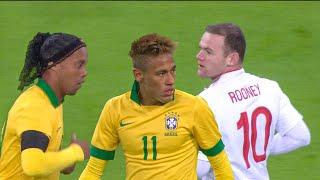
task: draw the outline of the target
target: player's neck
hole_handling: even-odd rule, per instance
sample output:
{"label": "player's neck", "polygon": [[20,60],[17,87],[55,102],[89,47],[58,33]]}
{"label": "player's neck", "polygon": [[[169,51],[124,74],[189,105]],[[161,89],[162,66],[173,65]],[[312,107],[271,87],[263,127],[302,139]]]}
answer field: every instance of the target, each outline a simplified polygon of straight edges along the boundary
{"label": "player's neck", "polygon": [[65,95],[63,94],[61,89],[60,86],[59,81],[55,78],[51,77],[53,76],[49,76],[45,74],[42,77],[43,80],[48,84],[55,94],[59,101],[60,104],[62,102]]}
{"label": "player's neck", "polygon": [[213,83],[214,82],[215,82],[219,80],[222,75],[232,72],[242,69],[242,65],[239,65],[235,66],[231,66],[225,69],[225,71],[224,71],[219,75],[215,77],[211,78]]}
{"label": "player's neck", "polygon": [[235,67],[231,67],[231,68],[226,70],[223,74],[225,74],[235,71],[242,69],[242,66],[237,66]]}
{"label": "player's neck", "polygon": [[138,92],[138,96],[140,100],[141,105],[146,106],[160,106],[164,104],[153,97],[147,94],[143,89],[142,87]]}

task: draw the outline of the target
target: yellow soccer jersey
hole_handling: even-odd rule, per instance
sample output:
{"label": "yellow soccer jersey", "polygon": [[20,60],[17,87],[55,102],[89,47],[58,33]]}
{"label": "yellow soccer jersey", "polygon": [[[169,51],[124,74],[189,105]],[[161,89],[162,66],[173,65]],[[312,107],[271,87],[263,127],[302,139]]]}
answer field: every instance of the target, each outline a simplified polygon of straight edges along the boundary
{"label": "yellow soccer jersey", "polygon": [[140,104],[137,92],[139,87],[136,81],[131,91],[112,99],[107,102],[101,114],[92,139],[91,156],[101,159],[108,160],[113,159],[116,147],[120,142],[126,158],[126,178],[137,180],[164,179],[177,180],[196,180],[196,170],[197,154],[200,147],[206,155],[213,156],[217,154],[223,150],[224,146],[221,140],[221,136],[218,129],[212,113],[204,100],[200,97],[194,96],[178,90],[175,91],[174,100],[162,106],[142,106]]}
{"label": "yellow soccer jersey", "polygon": [[37,85],[32,86],[20,95],[8,113],[8,118],[6,123],[6,127],[4,127],[0,164],[0,180],[11,180],[15,179],[24,180],[33,180],[44,179],[55,180],[59,179],[60,172],[55,172],[47,177],[37,178],[28,176],[24,174],[21,165],[21,140],[20,136],[24,131],[31,130],[39,131],[47,135],[50,140],[48,146],[47,151],[57,151],[60,149],[60,145],[63,133],[63,122],[62,107],[53,91],[44,80],[40,79]]}

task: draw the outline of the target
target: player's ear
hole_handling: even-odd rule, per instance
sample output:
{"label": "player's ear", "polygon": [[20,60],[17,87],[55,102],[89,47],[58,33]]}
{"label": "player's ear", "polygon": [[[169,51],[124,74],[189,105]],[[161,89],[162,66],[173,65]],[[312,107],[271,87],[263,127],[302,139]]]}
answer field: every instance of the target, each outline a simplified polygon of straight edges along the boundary
{"label": "player's ear", "polygon": [[231,53],[227,56],[226,65],[229,66],[233,66],[239,64],[240,62],[239,54],[237,52],[233,52]]}
{"label": "player's ear", "polygon": [[[60,68],[61,64],[60,66],[61,63],[59,63],[55,65],[53,65],[53,62],[49,62],[47,66],[51,68],[44,70],[46,71],[51,70],[49,71],[59,72],[59,71],[61,67]],[[50,67],[51,66],[53,67]]]}
{"label": "player's ear", "polygon": [[133,68],[133,74],[134,76],[136,81],[140,82],[142,80],[143,76],[142,70],[141,70],[137,68]]}

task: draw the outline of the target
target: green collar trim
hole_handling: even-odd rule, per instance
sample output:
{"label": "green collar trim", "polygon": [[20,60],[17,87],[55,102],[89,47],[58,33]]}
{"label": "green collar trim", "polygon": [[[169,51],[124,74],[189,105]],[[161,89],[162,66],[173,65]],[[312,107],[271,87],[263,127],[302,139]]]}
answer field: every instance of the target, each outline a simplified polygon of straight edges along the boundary
{"label": "green collar trim", "polygon": [[140,87],[138,82],[135,80],[133,84],[130,97],[131,99],[132,100],[138,104],[141,105],[141,103],[139,97],[139,91]]}
{"label": "green collar trim", "polygon": [[[138,104],[141,105],[141,102],[139,98],[139,91],[140,87],[138,81],[135,80],[132,87],[130,98],[132,100]],[[175,95],[173,95],[173,100],[175,99]]]}
{"label": "green collar trim", "polygon": [[37,85],[39,87],[43,90],[48,97],[51,103],[55,108],[59,106],[60,104],[58,99],[56,95],[52,89],[43,79],[39,78]]}

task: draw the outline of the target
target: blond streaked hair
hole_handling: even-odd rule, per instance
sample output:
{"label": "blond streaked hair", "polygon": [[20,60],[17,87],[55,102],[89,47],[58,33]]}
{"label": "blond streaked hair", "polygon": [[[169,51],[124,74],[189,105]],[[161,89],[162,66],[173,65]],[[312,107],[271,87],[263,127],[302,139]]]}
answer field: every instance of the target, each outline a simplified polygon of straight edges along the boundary
{"label": "blond streaked hair", "polygon": [[176,43],[167,37],[159,35],[155,33],[151,34],[149,34],[145,35],[134,41],[131,45],[131,49],[129,53],[129,54],[132,59],[134,69],[135,68],[142,69],[140,70],[145,70],[145,66],[152,57],[156,57],[160,55],[167,54],[173,54],[176,48]]}

